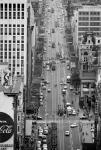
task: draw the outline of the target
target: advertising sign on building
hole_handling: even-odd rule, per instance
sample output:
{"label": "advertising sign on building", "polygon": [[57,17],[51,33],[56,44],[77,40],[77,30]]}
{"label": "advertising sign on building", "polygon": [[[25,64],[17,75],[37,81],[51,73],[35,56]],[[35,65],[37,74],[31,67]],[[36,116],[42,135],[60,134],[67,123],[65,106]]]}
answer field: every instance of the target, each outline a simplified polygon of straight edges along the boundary
{"label": "advertising sign on building", "polygon": [[0,150],[14,150],[14,114],[13,101],[13,97],[9,97],[3,94],[5,93],[1,92],[0,93]]}

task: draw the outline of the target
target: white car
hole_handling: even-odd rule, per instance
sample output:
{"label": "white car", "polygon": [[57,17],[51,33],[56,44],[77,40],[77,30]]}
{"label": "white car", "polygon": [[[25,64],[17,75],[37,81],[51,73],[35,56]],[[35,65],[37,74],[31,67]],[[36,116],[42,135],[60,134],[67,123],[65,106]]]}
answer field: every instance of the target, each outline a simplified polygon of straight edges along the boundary
{"label": "white car", "polygon": [[47,144],[43,144],[43,148],[47,148]]}
{"label": "white car", "polygon": [[50,71],[50,66],[49,68],[48,64],[46,70],[49,71]]}
{"label": "white car", "polygon": [[74,110],[73,109],[72,115],[76,115],[76,111]]}
{"label": "white car", "polygon": [[43,106],[43,102],[41,100],[40,105]]}
{"label": "white car", "polygon": [[41,133],[40,132],[38,136],[40,137],[43,137],[43,134]]}
{"label": "white car", "polygon": [[94,132],[94,128],[90,128],[92,129],[89,131]]}
{"label": "white car", "polygon": [[47,89],[47,92],[50,93],[51,91],[51,89]]}
{"label": "white car", "polygon": [[44,147],[43,150],[48,150],[47,147]]}
{"label": "white car", "polygon": [[65,131],[65,135],[68,136],[70,135],[70,132],[69,131]]}
{"label": "white car", "polygon": [[64,89],[67,89],[67,86],[65,84]]}
{"label": "white car", "polygon": [[79,126],[75,123],[74,122],[73,124],[69,126],[72,128]]}
{"label": "white car", "polygon": [[44,132],[45,136],[46,135],[48,134],[48,130],[45,129]]}
{"label": "white car", "polygon": [[46,90],[46,86],[43,86],[42,89],[45,90]]}
{"label": "white car", "polygon": [[66,90],[64,88],[62,91],[62,94],[66,94]]}
{"label": "white car", "polygon": [[72,105],[70,104],[72,103],[67,102],[66,105],[67,107]]}

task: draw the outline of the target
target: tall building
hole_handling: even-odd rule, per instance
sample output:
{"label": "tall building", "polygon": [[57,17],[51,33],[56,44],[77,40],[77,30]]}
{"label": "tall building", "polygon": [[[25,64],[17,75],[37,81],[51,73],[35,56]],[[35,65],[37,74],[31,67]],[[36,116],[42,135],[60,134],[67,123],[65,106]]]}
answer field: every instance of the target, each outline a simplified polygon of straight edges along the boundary
{"label": "tall building", "polygon": [[20,75],[24,76],[24,82],[26,85],[26,81],[27,57],[27,0],[1,0],[0,3],[0,62],[8,62],[9,66],[9,70],[11,71],[12,75],[13,76]]}
{"label": "tall building", "polygon": [[74,42],[75,47],[77,47],[78,44],[81,39],[81,37],[84,33],[85,35],[85,32],[93,32],[95,36],[100,37],[101,37],[101,5],[85,5],[83,6],[82,4],[81,8],[80,8],[76,10],[74,10],[74,15],[72,19],[73,36]]}

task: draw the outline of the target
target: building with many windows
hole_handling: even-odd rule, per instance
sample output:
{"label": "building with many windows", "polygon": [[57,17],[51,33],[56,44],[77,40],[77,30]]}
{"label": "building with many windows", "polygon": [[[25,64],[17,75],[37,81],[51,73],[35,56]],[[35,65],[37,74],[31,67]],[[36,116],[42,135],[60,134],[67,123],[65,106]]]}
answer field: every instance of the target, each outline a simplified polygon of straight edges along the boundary
{"label": "building with many windows", "polygon": [[26,83],[26,74],[27,54],[27,0],[1,0],[0,3],[0,62],[8,62],[9,68],[12,74],[12,76],[20,75],[24,76],[24,83]]}
{"label": "building with many windows", "polygon": [[76,10],[74,10],[74,17],[73,15],[72,20],[73,36],[73,42],[76,49],[78,45],[81,40],[82,37],[85,32],[93,32],[95,36],[100,37],[101,37],[101,5],[84,5],[84,6],[82,5],[81,7]]}

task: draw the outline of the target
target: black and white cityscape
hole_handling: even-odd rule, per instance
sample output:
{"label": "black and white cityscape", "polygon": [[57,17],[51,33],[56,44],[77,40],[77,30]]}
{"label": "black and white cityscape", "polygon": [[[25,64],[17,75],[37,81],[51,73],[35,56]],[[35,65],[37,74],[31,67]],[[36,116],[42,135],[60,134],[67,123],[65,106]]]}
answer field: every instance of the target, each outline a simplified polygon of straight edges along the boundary
{"label": "black and white cityscape", "polygon": [[0,0],[0,150],[101,150],[101,0]]}

